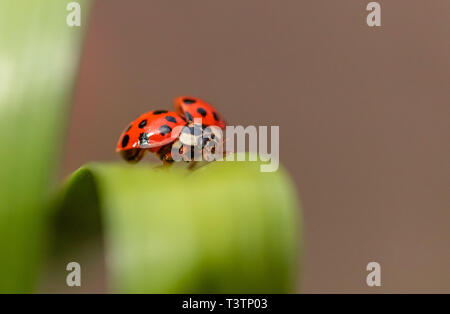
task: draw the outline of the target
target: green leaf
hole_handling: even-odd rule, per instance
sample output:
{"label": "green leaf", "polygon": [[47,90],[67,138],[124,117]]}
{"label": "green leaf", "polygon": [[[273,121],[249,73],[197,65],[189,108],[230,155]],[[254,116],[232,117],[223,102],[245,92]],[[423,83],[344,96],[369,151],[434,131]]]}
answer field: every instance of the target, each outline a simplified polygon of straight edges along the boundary
{"label": "green leaf", "polygon": [[113,292],[138,293],[285,293],[294,292],[298,263],[298,251],[300,243],[299,209],[294,190],[284,170],[271,173],[260,173],[260,162],[215,162],[191,172],[176,166],[169,168],[156,168],[146,165],[106,164],[94,163],[84,166],[71,176],[58,198],[56,210],[59,226],[57,236],[63,246],[76,241],[86,241],[86,234],[95,234],[94,229],[102,225],[105,243],[108,278]]}
{"label": "green leaf", "polygon": [[[0,162],[1,166],[0,185],[0,292],[28,292],[33,288],[43,246],[43,234],[46,214],[45,205],[49,195],[50,184],[57,169],[61,138],[65,132],[63,126],[80,50],[82,28],[69,28],[66,23],[66,8],[67,2],[58,0],[33,1],[25,0],[1,0],[0,5],[0,129],[1,139]],[[87,1],[78,1],[82,7],[82,23],[86,22]]]}
{"label": "green leaf", "polygon": [[[61,141],[65,133],[64,127],[81,45],[82,28],[69,28],[66,23],[66,2],[58,0],[33,1],[25,0],[2,0],[0,4],[0,122],[1,140],[0,161],[1,165],[0,186],[0,292],[28,292],[32,290],[39,267],[40,256],[47,246],[47,239],[55,240],[55,248],[69,251],[100,233],[104,237],[110,289],[115,292],[205,292],[209,293],[234,292],[293,292],[298,264],[299,230],[297,201],[289,179],[283,170],[272,173],[260,173],[259,163],[241,162],[215,162],[193,172],[187,171],[183,168],[157,169],[145,165],[129,166],[122,164],[89,164],[73,174],[56,200],[54,211],[49,211],[48,201],[54,176],[57,169]],[[55,218],[56,237],[46,237],[50,218]],[[77,0],[82,9],[82,24],[86,23],[88,1]]]}

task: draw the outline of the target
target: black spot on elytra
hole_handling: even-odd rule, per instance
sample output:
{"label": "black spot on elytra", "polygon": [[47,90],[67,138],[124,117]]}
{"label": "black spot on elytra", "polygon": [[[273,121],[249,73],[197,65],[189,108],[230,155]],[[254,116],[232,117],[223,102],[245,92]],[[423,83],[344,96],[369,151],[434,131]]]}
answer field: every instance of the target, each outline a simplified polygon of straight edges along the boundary
{"label": "black spot on elytra", "polygon": [[169,112],[166,110],[155,110],[157,111],[153,111],[153,115],[157,115]]}
{"label": "black spot on elytra", "polygon": [[172,131],[172,129],[167,125],[162,125],[159,129],[161,135],[165,135]]}
{"label": "black spot on elytra", "polygon": [[129,135],[126,134],[122,139],[122,147],[126,147],[129,141]]}
{"label": "black spot on elytra", "polygon": [[206,110],[202,108],[198,108],[197,111],[198,113],[202,115],[202,117],[205,117],[207,113]]}
{"label": "black spot on elytra", "polygon": [[219,118],[217,113],[215,112],[213,112],[213,116],[215,120],[215,121],[219,121]]}
{"label": "black spot on elytra", "polygon": [[193,122],[193,116],[188,112],[185,113],[185,114],[187,121],[191,122],[192,120]]}
{"label": "black spot on elytra", "polygon": [[172,116],[166,116],[165,119],[169,122],[176,123],[176,118]]}
{"label": "black spot on elytra", "polygon": [[195,103],[196,101],[196,100],[189,98],[184,98],[183,101],[186,105],[190,105]]}
{"label": "black spot on elytra", "polygon": [[143,128],[147,125],[147,120],[145,119],[143,120],[139,123],[138,127],[142,129]]}

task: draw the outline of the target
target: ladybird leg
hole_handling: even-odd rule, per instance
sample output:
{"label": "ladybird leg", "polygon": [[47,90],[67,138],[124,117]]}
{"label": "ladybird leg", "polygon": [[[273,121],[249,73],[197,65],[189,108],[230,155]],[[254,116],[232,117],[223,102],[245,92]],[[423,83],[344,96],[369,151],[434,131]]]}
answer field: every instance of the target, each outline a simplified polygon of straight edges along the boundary
{"label": "ladybird leg", "polygon": [[163,164],[159,166],[155,167],[158,168],[165,168],[172,165],[174,161],[172,160],[174,159],[172,159],[166,155],[165,155],[160,158],[160,160],[161,160]]}
{"label": "ladybird leg", "polygon": [[164,158],[162,160],[164,168],[165,167],[169,166],[173,164],[173,160],[168,159]]}
{"label": "ladybird leg", "polygon": [[163,163],[164,166],[168,164],[173,161],[170,155],[171,144],[160,147],[157,151],[154,151]]}
{"label": "ladybird leg", "polygon": [[[164,166],[166,166],[171,165],[174,161],[172,157],[170,149],[167,150],[166,149],[164,153],[163,151],[160,157],[161,161],[162,161]],[[169,144],[169,148],[171,147]]]}
{"label": "ladybird leg", "polygon": [[128,162],[132,163],[136,163],[141,160],[144,155],[146,152],[146,150],[145,149],[135,148],[134,149],[124,150],[126,151],[121,151],[121,156]]}
{"label": "ladybird leg", "polygon": [[173,158],[172,157],[170,150],[169,152],[168,152],[164,155],[162,159],[163,163],[168,164],[170,164],[174,162]]}

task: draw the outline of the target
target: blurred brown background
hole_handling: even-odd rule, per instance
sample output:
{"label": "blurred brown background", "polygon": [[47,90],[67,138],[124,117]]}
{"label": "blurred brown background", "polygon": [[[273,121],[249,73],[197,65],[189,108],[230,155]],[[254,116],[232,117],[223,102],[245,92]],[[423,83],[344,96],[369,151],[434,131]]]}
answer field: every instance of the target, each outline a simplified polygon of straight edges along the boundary
{"label": "blurred brown background", "polygon": [[[382,27],[370,29],[366,24],[366,6],[369,1],[234,0],[122,1],[95,1],[87,35],[72,113],[63,169],[64,176],[89,160],[119,160],[114,151],[118,136],[127,123],[143,112],[153,109],[171,109],[174,96],[187,94],[206,99],[213,103],[232,125],[280,125],[280,159],[292,175],[303,201],[305,226],[305,262],[300,292],[450,292],[450,209],[449,172],[450,150],[449,142],[450,102],[450,0],[417,0],[379,1],[382,7]],[[369,288],[366,284],[366,264],[371,261],[380,262],[382,269],[382,288]]]}

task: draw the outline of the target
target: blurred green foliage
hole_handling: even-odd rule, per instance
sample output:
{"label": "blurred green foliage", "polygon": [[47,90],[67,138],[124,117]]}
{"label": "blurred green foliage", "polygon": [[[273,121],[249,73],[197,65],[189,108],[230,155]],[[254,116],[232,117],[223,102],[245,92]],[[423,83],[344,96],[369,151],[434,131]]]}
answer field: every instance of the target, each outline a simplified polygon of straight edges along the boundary
{"label": "blurred green foliage", "polygon": [[[66,23],[66,2],[59,0],[32,1],[26,0],[1,0],[0,5],[0,127],[1,135],[0,166],[0,292],[33,292],[42,254],[52,239],[59,248],[69,249],[78,241],[87,241],[90,236],[102,232],[106,247],[107,265],[111,292],[254,292],[293,292],[299,250],[298,205],[289,179],[283,169],[273,173],[260,173],[258,162],[216,162],[190,173],[183,168],[157,169],[145,165],[89,164],[73,174],[56,199],[56,207],[49,206],[52,183],[57,170],[67,117],[67,105],[70,98],[79,58],[83,28],[69,28]],[[83,9],[82,24],[86,23],[87,1],[77,0]],[[51,224],[57,224],[55,237],[46,237]]]}
{"label": "blurred green foliage", "polygon": [[[33,287],[43,243],[42,238],[46,214],[45,205],[49,195],[50,184],[58,168],[60,144],[65,132],[63,124],[66,120],[68,102],[77,69],[81,43],[82,28],[69,28],[66,23],[66,1],[56,0],[35,1],[23,0],[1,0],[0,5],[0,132],[1,136],[0,163],[0,292],[29,292]],[[88,1],[78,1],[86,10]]]}
{"label": "blurred green foliage", "polygon": [[[90,164],[75,172],[60,196],[57,211],[58,216],[67,215],[71,219],[60,219],[67,227],[60,228],[56,238],[67,239],[82,236],[95,225],[96,210],[101,211],[108,270],[112,292],[155,293],[283,293],[294,292],[298,264],[299,236],[298,204],[289,179],[283,170],[271,173],[259,172],[259,162],[214,162],[191,173],[182,168],[159,169],[146,165],[100,164]],[[70,228],[70,220],[76,222],[77,228]]]}

